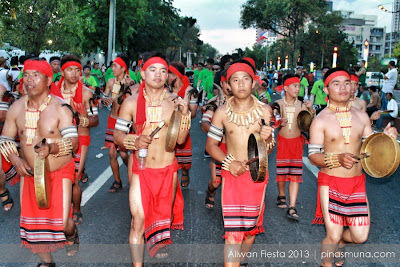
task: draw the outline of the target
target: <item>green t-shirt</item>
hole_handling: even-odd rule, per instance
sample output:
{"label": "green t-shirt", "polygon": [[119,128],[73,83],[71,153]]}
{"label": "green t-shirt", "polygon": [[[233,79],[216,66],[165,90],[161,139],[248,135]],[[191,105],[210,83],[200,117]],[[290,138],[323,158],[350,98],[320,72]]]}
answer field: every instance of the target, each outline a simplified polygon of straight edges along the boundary
{"label": "green t-shirt", "polygon": [[133,70],[129,70],[129,72],[130,78],[136,82],[138,82],[137,79],[135,72]]}
{"label": "green t-shirt", "polygon": [[256,90],[255,94],[256,98],[261,101],[262,100],[266,98],[268,101],[268,103],[271,103],[272,102],[271,99],[270,95],[268,91],[264,91],[264,93],[262,93],[261,97]]}
{"label": "green t-shirt", "polygon": [[139,70],[136,74],[136,79],[138,80],[136,80],[139,84],[141,79],[141,74]]}
{"label": "green t-shirt", "polygon": [[91,72],[92,78],[93,76],[97,84],[97,86],[100,86],[100,81],[103,76],[101,71],[102,70],[98,69],[97,70],[93,68],[92,70],[91,68]]}
{"label": "green t-shirt", "polygon": [[[213,82],[213,71],[210,70],[210,71],[207,69],[203,69],[200,73],[198,79],[202,81],[201,85],[199,86],[204,86],[202,87],[206,88],[205,81],[206,81],[208,77],[212,77],[212,84]],[[212,89],[211,90],[212,92]]]}
{"label": "green t-shirt", "polygon": [[23,76],[24,69],[23,67],[18,76],[18,80],[20,80]]}
{"label": "green t-shirt", "polygon": [[105,79],[105,83],[107,83],[109,79],[115,77],[113,74],[112,69],[110,66],[106,71],[104,77]]}
{"label": "green t-shirt", "polygon": [[85,75],[84,77],[83,75],[83,80],[84,82],[82,83],[87,84],[90,86],[95,87],[99,86],[99,83],[98,85],[94,76],[88,76],[90,77],[86,79]]}
{"label": "green t-shirt", "polygon": [[62,76],[60,72],[58,73],[53,73],[53,82],[56,82],[60,80]]}
{"label": "green t-shirt", "polygon": [[193,86],[194,88],[197,87],[197,83],[199,78],[200,72],[198,69],[196,69],[192,72],[194,73],[193,76],[194,77],[193,82]]}
{"label": "green t-shirt", "polygon": [[214,97],[213,92],[212,94],[213,89],[213,85],[214,79],[213,75],[205,78],[206,79],[202,81],[203,89],[206,93],[207,91],[207,98],[208,100]]}
{"label": "green t-shirt", "polygon": [[362,74],[359,76],[359,82],[361,85],[365,85],[366,83],[366,73]]}
{"label": "green t-shirt", "polygon": [[304,77],[302,77],[300,84],[300,88],[299,97],[303,97],[305,93],[305,87],[308,87],[309,85],[309,84],[306,78]]}
{"label": "green t-shirt", "polygon": [[327,105],[325,99],[327,95],[323,90],[324,86],[324,83],[322,79],[314,83],[313,88],[312,86],[311,94],[315,95],[314,102],[315,105]]}

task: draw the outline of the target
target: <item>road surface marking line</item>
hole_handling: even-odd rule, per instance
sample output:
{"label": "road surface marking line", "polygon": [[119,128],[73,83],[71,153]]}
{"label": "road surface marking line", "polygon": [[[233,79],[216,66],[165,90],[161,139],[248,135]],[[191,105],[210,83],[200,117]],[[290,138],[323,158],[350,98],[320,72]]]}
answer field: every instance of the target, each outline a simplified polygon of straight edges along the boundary
{"label": "road surface marking line", "polygon": [[319,177],[318,176],[319,168],[315,167],[317,166],[312,165],[308,158],[309,157],[303,157],[303,162],[306,167],[314,174],[315,178]]}
{"label": "road surface marking line", "polygon": [[[113,174],[112,173],[111,166],[109,166],[106,170],[101,173],[97,179],[87,188],[83,191],[82,196],[81,207],[83,207],[90,199],[104,184]],[[118,161],[120,167],[123,163],[122,158],[118,156]]]}

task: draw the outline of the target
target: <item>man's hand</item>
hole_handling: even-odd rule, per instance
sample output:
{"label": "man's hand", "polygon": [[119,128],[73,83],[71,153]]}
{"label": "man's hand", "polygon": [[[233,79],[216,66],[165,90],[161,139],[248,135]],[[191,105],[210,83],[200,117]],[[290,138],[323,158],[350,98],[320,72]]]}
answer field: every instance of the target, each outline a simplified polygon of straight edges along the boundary
{"label": "man's hand", "polygon": [[374,120],[378,120],[380,117],[380,112],[382,111],[376,111],[371,115],[371,119]]}
{"label": "man's hand", "polygon": [[104,98],[100,101],[106,106],[108,106],[113,103],[113,99],[110,97],[105,97],[107,98]]}
{"label": "man's hand", "polygon": [[229,168],[230,173],[235,177],[237,177],[243,174],[246,170],[246,168],[245,163],[235,160],[230,163]]}
{"label": "man's hand", "polygon": [[16,156],[17,157],[13,157],[13,159],[12,164],[14,165],[19,176],[23,177],[26,176],[33,176],[34,174],[33,170],[31,169],[25,160],[21,158]]}
{"label": "man's hand", "polygon": [[308,100],[304,100],[303,102],[305,106],[308,110],[311,110],[312,109],[312,105],[313,103],[312,102]]}
{"label": "man's hand", "polygon": [[354,154],[348,153],[343,153],[338,155],[338,160],[339,162],[342,166],[343,167],[347,169],[351,169],[355,163],[358,163],[358,160],[354,158],[353,159]]}
{"label": "man's hand", "polygon": [[384,133],[392,137],[392,138],[397,139],[398,132],[396,128],[391,126],[391,123],[388,123],[384,130]]}
{"label": "man's hand", "polygon": [[283,118],[279,121],[281,121],[280,127],[285,127],[287,124],[288,123],[288,119],[287,118]]}
{"label": "man's hand", "polygon": [[179,97],[174,100],[175,104],[175,108],[177,108],[178,104],[180,107],[180,111],[181,109],[182,115],[184,115],[185,116],[189,114],[189,112],[188,105],[186,101],[180,97]]}
{"label": "man's hand", "polygon": [[46,139],[43,139],[41,142],[37,143],[34,147],[34,151],[38,154],[40,158],[44,158],[43,159],[48,157],[50,153],[51,149],[51,145],[47,143],[46,144]]}
{"label": "man's hand", "polygon": [[260,136],[262,139],[266,140],[270,137],[273,130],[273,128],[269,126],[265,125],[261,125]]}
{"label": "man's hand", "polygon": [[148,147],[152,142],[153,138],[147,135],[140,135],[136,140],[134,146],[138,149],[147,149]]}

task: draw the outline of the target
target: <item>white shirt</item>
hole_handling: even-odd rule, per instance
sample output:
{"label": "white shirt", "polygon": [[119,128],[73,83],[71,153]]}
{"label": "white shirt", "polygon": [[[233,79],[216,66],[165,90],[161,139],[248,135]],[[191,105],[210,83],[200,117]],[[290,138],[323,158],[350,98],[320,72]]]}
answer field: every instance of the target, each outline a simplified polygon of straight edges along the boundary
{"label": "white shirt", "polygon": [[391,117],[396,118],[398,115],[398,106],[397,102],[393,99],[392,99],[388,102],[387,109],[388,110],[393,110],[393,112],[389,113]]}
{"label": "white shirt", "polygon": [[4,85],[7,89],[7,91],[11,91],[11,88],[8,82],[7,77],[8,76],[12,76],[12,75],[8,69],[5,69],[1,67],[0,70],[0,83]]}
{"label": "white shirt", "polygon": [[389,93],[387,92],[393,93],[393,91],[397,81],[398,72],[396,68],[394,68],[390,70],[384,75],[388,78],[384,80],[384,85],[383,83],[382,91],[385,93]]}

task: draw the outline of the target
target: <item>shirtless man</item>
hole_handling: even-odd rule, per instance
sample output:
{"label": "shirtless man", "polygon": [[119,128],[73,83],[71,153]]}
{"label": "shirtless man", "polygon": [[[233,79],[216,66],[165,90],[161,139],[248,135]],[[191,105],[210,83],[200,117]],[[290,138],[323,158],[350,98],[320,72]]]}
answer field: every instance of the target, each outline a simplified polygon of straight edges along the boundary
{"label": "shirtless man", "polygon": [[[16,184],[19,180],[19,177],[16,172],[15,167],[5,160],[3,156],[1,156],[0,175],[0,196],[4,211],[9,211],[13,206],[13,199],[10,194],[8,189],[6,187],[6,180],[12,185]],[[4,95],[7,91],[7,89],[4,85],[0,84],[0,99],[3,101],[0,101],[0,134],[1,134],[8,109],[9,109],[9,103],[5,102]]]}
{"label": "shirtless man", "polygon": [[118,112],[123,100],[130,92],[126,90],[132,90],[134,82],[130,77],[128,68],[129,64],[129,60],[126,54],[119,54],[114,60],[111,66],[112,71],[115,78],[111,78],[107,81],[104,93],[107,96],[112,95],[102,101],[107,105],[113,104],[108,118],[105,147],[109,148],[109,153],[110,163],[114,177],[114,181],[108,192],[113,193],[119,191],[122,187],[122,182],[120,176],[118,158],[118,151],[125,165],[128,165],[128,161],[129,157],[128,152],[123,146],[117,147],[114,143],[113,135]]}
{"label": "shirtless man", "polygon": [[90,128],[98,126],[99,122],[97,107],[91,107],[90,100],[93,96],[93,92],[88,88],[82,84],[80,80],[82,68],[79,57],[72,55],[66,55],[61,58],[61,74],[62,76],[56,87],[53,86],[49,92],[53,95],[62,98],[65,102],[71,106],[74,112],[78,112],[79,114],[78,135],[79,133],[79,147],[77,151],[75,151],[75,169],[76,175],[73,187],[73,195],[72,199],[73,203],[73,219],[76,224],[80,224],[82,221],[81,205],[82,190],[79,184],[80,179],[84,183],[88,182],[88,177],[84,170],[85,163],[90,143]]}
{"label": "shirtless man", "polygon": [[[78,135],[76,127],[72,123],[72,114],[68,107],[63,106],[64,101],[56,97],[49,95],[49,88],[52,82],[53,75],[51,67],[47,61],[39,59],[26,60],[24,67],[24,85],[27,95],[22,97],[11,106],[7,115],[1,138],[2,153],[5,159],[12,162],[21,178],[21,210],[20,229],[22,244],[30,249],[34,253],[38,253],[41,261],[38,266],[55,266],[51,253],[69,243],[67,250],[68,256],[73,256],[77,251],[79,240],[77,229],[73,221],[69,216],[71,207],[72,185],[74,181],[74,163],[71,153],[78,147]],[[36,201],[33,175],[34,159],[38,156],[46,159],[46,169],[51,180],[51,186],[50,207],[46,209],[40,209]],[[18,132],[21,142],[21,157],[19,157],[14,138]]]}
{"label": "shirtless man", "polygon": [[[225,237],[224,261],[226,266],[238,266],[245,258],[231,257],[236,252],[244,254],[250,250],[257,234],[264,232],[263,224],[264,198],[268,177],[263,182],[253,183],[248,167],[245,163],[249,160],[247,152],[243,147],[247,147],[249,134],[259,132],[262,139],[266,140],[267,149],[272,147],[274,142],[272,134],[272,128],[261,124],[263,118],[268,126],[272,112],[269,106],[259,101],[251,93],[255,80],[255,70],[245,59],[231,65],[227,71],[228,88],[232,91],[233,97],[227,100],[226,104],[217,109],[210,127],[206,144],[206,151],[217,161],[222,162],[222,204],[224,220]],[[223,152],[218,146],[222,139],[224,131],[226,140],[227,152]],[[246,212],[243,212],[243,206],[247,206]],[[240,251],[236,251],[239,246]]]}
{"label": "shirtless man", "polygon": [[[322,266],[332,266],[332,256],[336,251],[343,252],[345,244],[356,243],[363,243],[367,240],[370,228],[370,219],[368,203],[365,187],[365,176],[362,171],[362,167],[353,156],[360,153],[362,139],[373,133],[368,115],[364,112],[351,107],[351,86],[350,75],[345,69],[335,68],[327,72],[324,77],[324,91],[329,95],[329,105],[313,120],[310,130],[309,159],[312,164],[321,168],[318,177],[318,192],[317,209],[313,223],[325,224],[326,230],[326,236],[322,242],[321,251],[327,255],[322,261]],[[396,137],[397,133],[396,129],[388,125],[384,131],[390,135]],[[336,259],[338,265],[343,264],[343,259]],[[357,209],[347,207],[352,207],[357,202]],[[343,230],[346,225],[348,229]]]}
{"label": "shirtless man", "polygon": [[[185,67],[183,63],[179,62],[172,62],[169,67],[168,83],[173,93],[177,95],[186,101],[189,106],[191,113],[192,118],[196,117],[197,106],[197,90],[195,90],[195,94],[193,94],[193,89],[190,85],[190,82],[187,76],[185,76]],[[190,182],[189,171],[191,167],[192,163],[192,150],[190,134],[189,134],[185,142],[181,145],[177,145],[175,149],[176,156],[178,161],[179,169],[181,169],[181,187],[187,187]]]}
{"label": "shirtless man", "polygon": [[[299,184],[303,182],[302,173],[303,162],[302,158],[303,154],[304,139],[297,125],[297,118],[300,111],[307,110],[314,114],[311,101],[304,101],[304,103],[298,100],[298,95],[300,91],[300,78],[296,75],[287,74],[284,78],[284,84],[285,96],[275,102],[279,105],[280,114],[282,121],[277,138],[277,154],[276,158],[277,170],[276,180],[279,192],[276,204],[280,208],[285,208],[289,207],[287,211],[287,217],[292,220],[299,221],[299,217],[295,207],[299,189]],[[289,205],[287,207],[285,193],[286,182],[289,182]]]}
{"label": "shirtless man", "polygon": [[[170,229],[183,229],[183,197],[179,186],[177,173],[178,165],[174,152],[165,152],[165,143],[168,125],[164,126],[153,138],[149,136],[161,121],[168,123],[173,112],[179,104],[182,114],[182,118],[177,143],[180,144],[184,143],[189,132],[191,117],[187,103],[184,99],[177,99],[175,95],[168,92],[164,87],[168,74],[168,65],[161,54],[157,53],[145,60],[141,72],[142,82],[138,93],[126,99],[121,107],[114,137],[117,145],[124,145],[127,149],[135,151],[135,157],[133,157],[132,172],[129,195],[132,218],[129,239],[132,261],[134,266],[143,266],[143,257],[144,241],[145,239],[150,256],[165,257],[167,253],[158,250],[172,243]],[[140,168],[138,161],[139,156],[145,156],[145,168]],[[136,135],[128,134],[130,126],[133,122]]]}
{"label": "shirtless man", "polygon": [[[212,122],[213,116],[219,106],[225,104],[227,97],[228,99],[231,95],[228,89],[228,83],[226,78],[226,74],[227,70],[226,69],[221,72],[221,76],[220,83],[223,94],[223,98],[221,101],[218,96],[215,99],[214,103],[209,103],[204,106],[205,112],[203,115],[201,122],[201,130],[206,133],[208,133]],[[222,163],[215,160],[211,158],[210,165],[211,179],[209,180],[207,189],[206,193],[205,202],[206,208],[213,209],[215,201],[215,192],[217,188],[221,185],[222,180],[221,173]],[[226,144],[225,137],[224,135],[219,145],[220,149],[226,154]]]}
{"label": "shirtless man", "polygon": [[351,100],[353,101],[352,106],[353,107],[358,109],[359,110],[366,112],[366,102],[355,95],[359,87],[359,77],[355,74],[351,74]]}

